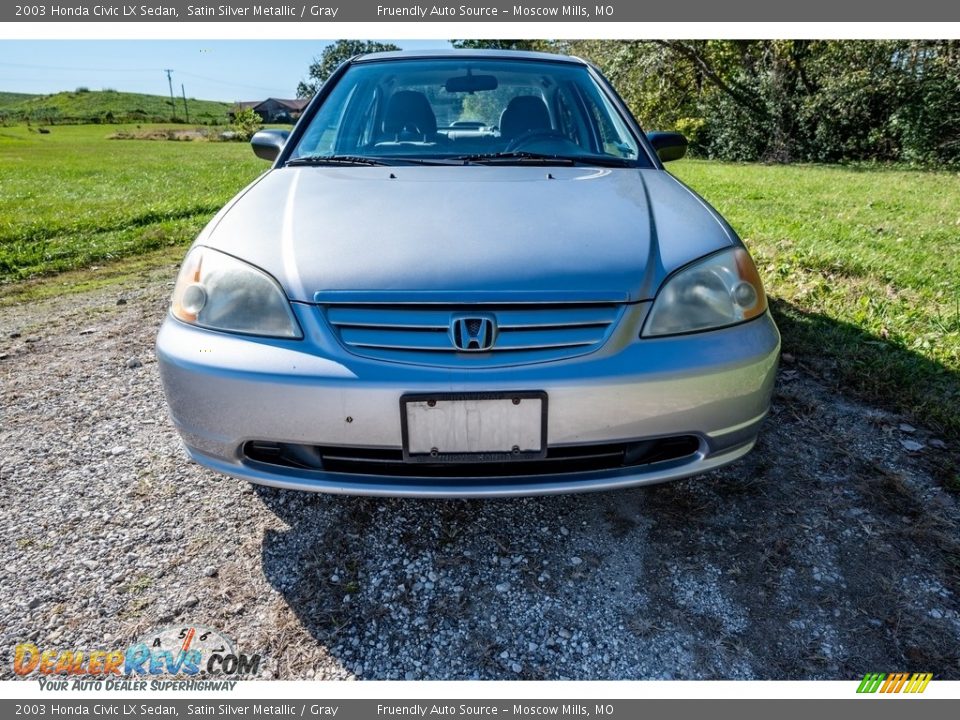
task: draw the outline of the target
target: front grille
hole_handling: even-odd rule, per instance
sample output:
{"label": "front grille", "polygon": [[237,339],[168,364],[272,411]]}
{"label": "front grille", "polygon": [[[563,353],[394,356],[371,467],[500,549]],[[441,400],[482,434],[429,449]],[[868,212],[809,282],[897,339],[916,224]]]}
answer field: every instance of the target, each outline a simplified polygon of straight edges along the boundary
{"label": "front grille", "polygon": [[[343,345],[353,353],[374,359],[439,366],[482,366],[531,363],[568,358],[594,351],[610,337],[626,306],[614,303],[592,304],[466,305],[387,305],[375,304],[322,306],[323,313]],[[481,330],[482,318],[492,318],[496,326],[492,347],[479,351],[463,351],[454,344],[466,345],[457,334],[456,318],[468,318],[475,311],[478,319],[468,319],[466,330],[473,336]]]}
{"label": "front grille", "polygon": [[333,447],[253,441],[245,444],[243,451],[248,460],[277,467],[304,470],[322,470],[335,473],[396,477],[424,477],[440,479],[487,478],[530,476],[549,476],[642,466],[691,457],[699,450],[700,443],[696,436],[686,435],[629,442],[548,447],[546,458],[505,462],[481,463],[404,463],[401,449],[358,447]]}

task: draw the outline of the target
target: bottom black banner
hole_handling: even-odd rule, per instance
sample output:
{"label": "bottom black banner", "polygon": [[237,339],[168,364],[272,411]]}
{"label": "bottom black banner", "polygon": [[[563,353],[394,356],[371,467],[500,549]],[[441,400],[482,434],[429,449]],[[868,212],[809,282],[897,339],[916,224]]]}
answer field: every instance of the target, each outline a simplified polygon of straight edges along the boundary
{"label": "bottom black banner", "polygon": [[258,701],[236,700],[141,700],[49,699],[28,701],[0,700],[0,717],[60,718],[69,717],[127,718],[156,717],[213,717],[256,718],[260,720],[285,720],[291,718],[337,718],[341,720],[359,720],[409,718],[519,718],[550,717],[568,719],[594,718],[624,720],[669,713],[670,717],[704,717],[729,714],[739,717],[785,720],[842,712],[846,720],[862,717],[872,720],[902,719],[907,712],[912,720],[957,716],[959,701],[921,698],[906,700],[912,705],[907,711],[902,700],[872,697],[834,700],[738,699],[708,700],[704,699],[594,700],[555,701],[551,700],[336,700]]}

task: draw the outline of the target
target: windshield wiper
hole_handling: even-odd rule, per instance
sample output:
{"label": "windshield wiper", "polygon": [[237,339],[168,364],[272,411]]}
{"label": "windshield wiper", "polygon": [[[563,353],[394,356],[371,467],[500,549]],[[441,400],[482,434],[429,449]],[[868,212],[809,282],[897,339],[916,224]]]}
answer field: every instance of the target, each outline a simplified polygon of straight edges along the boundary
{"label": "windshield wiper", "polygon": [[334,164],[357,165],[382,166],[391,164],[382,159],[371,157],[348,155],[316,155],[312,156],[304,156],[288,160],[284,166],[316,166]]}
{"label": "windshield wiper", "polygon": [[295,158],[288,161],[285,166],[315,166],[337,164],[380,166],[425,165],[448,165],[460,163],[444,158],[425,158],[409,156],[381,156],[377,157],[371,156],[341,155],[315,155]]}
{"label": "windshield wiper", "polygon": [[534,164],[557,165],[590,165],[608,167],[634,167],[634,162],[628,159],[597,155],[566,155],[539,153],[527,151],[511,151],[505,152],[488,153],[457,156],[450,159],[467,164],[471,163],[486,164]]}
{"label": "windshield wiper", "polygon": [[449,159],[465,163],[510,164],[520,162],[524,163],[545,164],[554,164],[571,165],[575,163],[575,159],[569,157],[523,151],[512,151],[508,152],[481,153],[458,156]]}

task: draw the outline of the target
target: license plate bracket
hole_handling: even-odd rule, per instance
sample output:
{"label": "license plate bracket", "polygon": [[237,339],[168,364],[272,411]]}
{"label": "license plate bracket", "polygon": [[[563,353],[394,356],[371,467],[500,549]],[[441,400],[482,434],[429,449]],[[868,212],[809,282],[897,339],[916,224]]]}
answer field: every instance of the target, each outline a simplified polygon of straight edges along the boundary
{"label": "license plate bracket", "polygon": [[501,392],[440,393],[410,393],[400,397],[400,417],[404,461],[412,463],[482,463],[544,459],[547,448],[547,393],[542,391],[505,391]]}

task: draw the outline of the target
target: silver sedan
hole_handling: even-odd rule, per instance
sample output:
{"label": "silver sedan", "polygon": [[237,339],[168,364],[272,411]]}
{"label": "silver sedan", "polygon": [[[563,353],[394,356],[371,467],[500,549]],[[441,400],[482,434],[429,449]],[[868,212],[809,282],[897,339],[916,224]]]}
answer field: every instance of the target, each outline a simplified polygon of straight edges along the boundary
{"label": "silver sedan", "polygon": [[752,448],[769,405],[781,345],[755,265],[735,232],[706,202],[664,170],[662,162],[683,156],[687,142],[677,133],[643,133],[617,94],[596,68],[578,59],[537,53],[446,51],[428,53],[383,53],[353,58],[330,76],[290,133],[268,129],[253,137],[254,151],[273,166],[234,198],[199,235],[183,263],[156,348],[170,412],[192,459],[219,472],[275,487],[350,494],[467,497],[599,490],[664,481],[706,472],[736,460]]}

